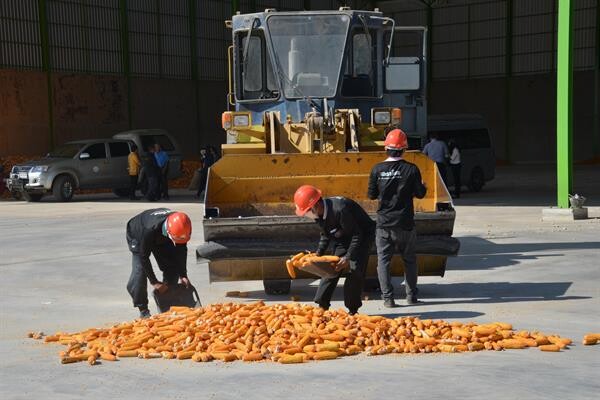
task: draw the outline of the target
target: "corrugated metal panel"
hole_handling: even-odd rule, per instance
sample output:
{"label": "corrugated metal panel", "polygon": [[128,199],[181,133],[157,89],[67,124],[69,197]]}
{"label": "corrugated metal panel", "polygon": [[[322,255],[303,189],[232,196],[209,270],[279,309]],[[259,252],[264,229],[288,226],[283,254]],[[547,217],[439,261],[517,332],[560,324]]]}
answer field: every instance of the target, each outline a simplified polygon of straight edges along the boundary
{"label": "corrugated metal panel", "polygon": [[161,74],[160,47],[158,7],[158,0],[129,0],[127,3],[127,13],[128,23],[130,68],[132,76],[160,78]]}
{"label": "corrugated metal panel", "polygon": [[187,79],[191,78],[190,34],[189,28],[188,9],[188,0],[159,0],[160,14],[161,59],[163,76],[172,78]]}
{"label": "corrugated metal panel", "polygon": [[232,6],[230,1],[208,0],[204,0],[198,3],[197,10],[197,46],[199,79],[214,80],[227,80],[227,49],[231,41],[231,31],[225,27],[225,20],[231,19]]}
{"label": "corrugated metal panel", "polygon": [[573,23],[575,31],[574,44],[574,57],[573,64],[575,70],[586,70],[593,69],[595,65],[595,48],[598,44],[595,43],[596,7],[600,7],[599,3],[592,0],[580,0],[574,3]]}
{"label": "corrugated metal panel", "polygon": [[37,1],[33,0],[2,0],[0,3],[0,66],[14,68],[42,68],[41,49]]}
{"label": "corrugated metal panel", "polygon": [[119,5],[118,0],[108,0],[101,2],[86,2],[71,0],[54,0],[47,3],[49,39],[50,47],[50,60],[53,70],[80,72],[91,72],[112,74],[120,73],[122,69],[120,55],[119,24]]}
{"label": "corrugated metal panel", "polygon": [[[506,0],[456,0],[441,6],[434,7],[432,13],[433,24],[432,31],[432,71],[434,79],[447,79],[477,77],[504,76],[505,70]],[[513,30],[512,67],[514,75],[547,73],[555,69],[556,57],[556,36],[557,0],[528,0],[526,1],[513,1]],[[595,44],[595,20],[597,0],[579,0],[574,3],[573,21],[575,33],[574,68],[579,71],[594,68]],[[388,2],[381,7],[384,12],[390,12],[399,25],[413,25],[420,16],[425,24],[426,16],[426,8],[415,9],[414,5],[410,7],[406,3]]]}

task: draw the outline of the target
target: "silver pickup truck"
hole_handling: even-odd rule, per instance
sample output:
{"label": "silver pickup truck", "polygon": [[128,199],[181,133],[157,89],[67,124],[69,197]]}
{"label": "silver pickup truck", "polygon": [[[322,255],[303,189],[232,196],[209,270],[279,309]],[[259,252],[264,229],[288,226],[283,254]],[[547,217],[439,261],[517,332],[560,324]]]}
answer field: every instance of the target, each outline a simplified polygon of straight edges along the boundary
{"label": "silver pickup truck", "polygon": [[6,181],[7,189],[13,193],[14,197],[22,197],[28,201],[39,201],[45,194],[53,194],[57,201],[70,201],[76,189],[112,189],[116,195],[123,197],[129,194],[128,158],[132,142],[138,146],[140,157],[148,157],[144,150],[154,143],[159,143],[169,155],[169,180],[181,176],[181,165],[182,157],[179,148],[173,139],[166,131],[157,129],[146,129],[119,133],[110,139],[101,139],[74,141],[66,143],[47,154],[44,158],[13,166]]}

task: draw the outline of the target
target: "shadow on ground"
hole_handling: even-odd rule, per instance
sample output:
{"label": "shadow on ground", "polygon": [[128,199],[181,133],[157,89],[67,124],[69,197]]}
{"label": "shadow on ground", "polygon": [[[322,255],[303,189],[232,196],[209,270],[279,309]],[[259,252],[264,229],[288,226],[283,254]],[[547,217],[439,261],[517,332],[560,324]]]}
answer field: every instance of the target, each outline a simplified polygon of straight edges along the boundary
{"label": "shadow on ground", "polygon": [[[410,307],[446,304],[484,304],[522,302],[578,300],[591,298],[584,296],[564,296],[572,282],[496,282],[478,283],[468,282],[466,283],[431,283],[419,284],[419,298],[425,302]],[[311,301],[317,288],[308,285],[306,280],[302,281],[295,281],[290,294],[296,296],[303,302]],[[257,290],[248,292],[248,299],[278,302],[289,299],[290,295],[268,295],[263,291]],[[332,300],[337,301],[343,301],[343,285],[339,285],[334,294]],[[366,293],[370,300],[379,300],[381,295],[377,292]],[[402,289],[395,288],[396,296],[401,298],[404,294]]]}
{"label": "shadow on ground", "polygon": [[450,258],[448,262],[447,270],[480,270],[493,269],[515,265],[520,263],[525,260],[532,260],[565,256],[563,254],[557,253],[525,254],[528,253],[538,253],[546,251],[577,250],[583,250],[600,249],[600,241],[588,242],[556,242],[534,243],[497,243],[475,236],[460,237],[461,247],[458,257]]}

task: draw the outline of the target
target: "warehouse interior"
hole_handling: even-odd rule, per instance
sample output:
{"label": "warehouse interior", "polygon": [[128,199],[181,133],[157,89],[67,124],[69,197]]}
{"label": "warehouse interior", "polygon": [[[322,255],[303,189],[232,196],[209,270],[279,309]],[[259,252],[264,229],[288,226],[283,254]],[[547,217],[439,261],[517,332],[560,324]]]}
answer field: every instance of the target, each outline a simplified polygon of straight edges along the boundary
{"label": "warehouse interior", "polygon": [[[429,114],[481,114],[489,125],[498,164],[553,163],[556,159],[556,64],[558,0],[396,0],[392,1],[280,0],[272,1],[226,0],[3,0],[0,8],[0,157],[39,155],[68,140],[107,137],[121,131],[137,128],[165,128],[179,140],[189,158],[197,157],[200,147],[223,143],[226,135],[220,126],[220,115],[227,107],[227,48],[231,40],[231,32],[224,24],[236,10],[243,13],[270,8],[281,10],[336,9],[341,6],[363,9],[378,8],[399,25],[428,27],[430,60],[428,102]],[[599,6],[595,0],[573,1],[573,158],[576,163],[596,163],[600,158],[599,110],[600,62]]]}

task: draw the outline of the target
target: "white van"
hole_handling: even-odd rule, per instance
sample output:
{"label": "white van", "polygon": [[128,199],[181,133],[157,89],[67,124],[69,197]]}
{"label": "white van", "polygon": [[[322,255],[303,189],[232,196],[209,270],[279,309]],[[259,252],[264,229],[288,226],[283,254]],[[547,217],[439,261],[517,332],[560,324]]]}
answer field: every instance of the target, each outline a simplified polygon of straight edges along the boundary
{"label": "white van", "polygon": [[[473,114],[453,114],[451,115],[429,115],[428,120],[428,134],[429,138],[434,133],[438,134],[439,139],[448,143],[453,138],[461,154],[461,182],[471,190],[477,192],[481,190],[486,183],[495,177],[495,167],[496,163],[494,150],[485,120],[481,115]],[[453,186],[452,174],[448,172],[446,186]]]}

